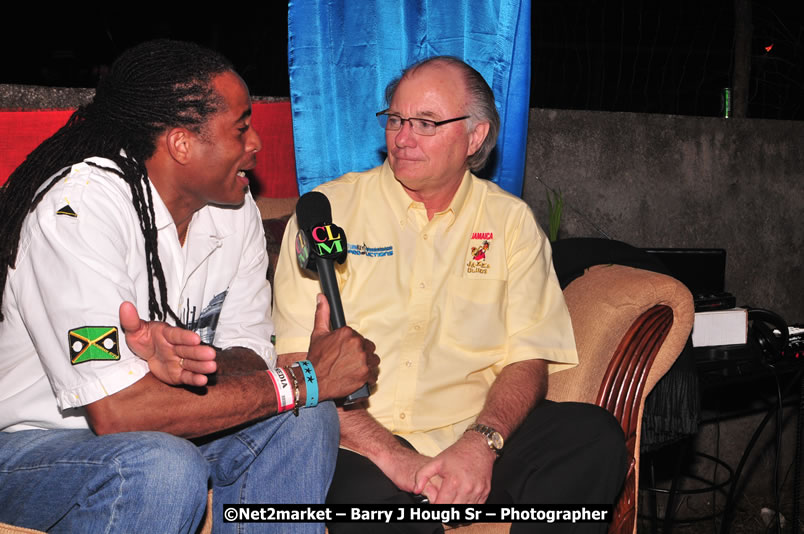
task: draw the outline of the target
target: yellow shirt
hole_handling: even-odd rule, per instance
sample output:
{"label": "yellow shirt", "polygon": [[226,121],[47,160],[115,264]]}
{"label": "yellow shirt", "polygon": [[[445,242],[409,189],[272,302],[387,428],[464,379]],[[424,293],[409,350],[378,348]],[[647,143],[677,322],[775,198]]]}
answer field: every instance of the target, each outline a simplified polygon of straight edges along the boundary
{"label": "yellow shirt", "polygon": [[[577,365],[577,355],[568,311],[552,265],[550,245],[527,205],[490,182],[478,178],[467,172],[449,207],[428,220],[424,205],[411,199],[396,180],[387,162],[382,166],[363,173],[350,173],[316,188],[330,199],[334,223],[345,229],[349,254],[344,264],[335,267],[347,324],[375,343],[381,360],[379,379],[369,399],[369,412],[386,428],[408,440],[421,453],[432,456],[454,443],[482,409],[486,394],[502,368],[511,363],[536,358],[548,360],[550,372]],[[321,291],[317,278],[301,273],[296,261],[294,243],[297,227],[295,216],[286,230],[274,279],[274,315],[277,353],[306,352],[314,318],[315,294]]]}

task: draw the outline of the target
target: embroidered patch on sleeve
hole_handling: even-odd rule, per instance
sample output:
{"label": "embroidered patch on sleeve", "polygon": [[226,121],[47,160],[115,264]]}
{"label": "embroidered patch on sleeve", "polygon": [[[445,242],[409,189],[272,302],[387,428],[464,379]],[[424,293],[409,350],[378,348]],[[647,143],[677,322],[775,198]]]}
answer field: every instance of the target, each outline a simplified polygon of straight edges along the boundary
{"label": "embroidered patch on sleeve", "polygon": [[68,334],[68,341],[71,361],[73,365],[95,360],[120,360],[118,337],[118,331],[117,327],[101,326],[86,326],[70,330]]}
{"label": "embroidered patch on sleeve", "polygon": [[76,218],[78,217],[77,213],[73,210],[69,204],[66,204],[65,206],[59,209],[56,213],[58,215],[64,215]]}

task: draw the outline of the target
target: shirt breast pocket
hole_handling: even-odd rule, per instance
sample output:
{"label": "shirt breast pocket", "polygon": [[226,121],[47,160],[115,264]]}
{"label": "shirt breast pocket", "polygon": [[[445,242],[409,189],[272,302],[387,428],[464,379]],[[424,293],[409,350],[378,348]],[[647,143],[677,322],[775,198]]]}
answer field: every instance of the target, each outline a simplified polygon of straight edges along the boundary
{"label": "shirt breast pocket", "polygon": [[469,278],[450,276],[448,280],[444,322],[444,334],[448,342],[471,352],[496,352],[504,350],[507,341],[506,322],[507,292],[507,282],[503,280],[483,278]]}

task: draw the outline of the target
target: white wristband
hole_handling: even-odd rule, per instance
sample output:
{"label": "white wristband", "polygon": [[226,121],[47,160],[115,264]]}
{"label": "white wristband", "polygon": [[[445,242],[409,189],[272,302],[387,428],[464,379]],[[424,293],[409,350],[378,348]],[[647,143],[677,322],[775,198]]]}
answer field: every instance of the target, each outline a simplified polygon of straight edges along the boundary
{"label": "white wristband", "polygon": [[293,387],[286,371],[283,368],[279,367],[272,370],[266,371],[271,378],[275,390],[277,402],[277,414],[294,408],[295,403]]}

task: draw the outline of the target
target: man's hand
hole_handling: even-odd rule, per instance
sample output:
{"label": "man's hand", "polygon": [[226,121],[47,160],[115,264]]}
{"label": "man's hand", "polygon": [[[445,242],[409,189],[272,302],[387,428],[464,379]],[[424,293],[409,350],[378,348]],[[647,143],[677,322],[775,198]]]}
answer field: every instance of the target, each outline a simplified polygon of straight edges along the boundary
{"label": "man's hand", "polygon": [[380,359],[375,353],[376,346],[349,327],[340,328],[334,332],[330,330],[330,306],[322,293],[318,295],[313,329],[307,359],[313,363],[319,383],[319,398],[322,400],[342,398],[354,392],[365,383],[374,384],[378,376]]}
{"label": "man's hand", "polygon": [[436,498],[429,501],[435,504],[481,504],[485,502],[491,487],[492,468],[497,455],[488,448],[483,437],[476,433],[469,432],[451,446],[443,451],[416,472],[414,493],[421,493],[435,483],[439,485]]}
{"label": "man's hand", "polygon": [[442,480],[440,476],[436,475],[426,481],[422,488],[417,490],[416,477],[421,468],[430,463],[434,459],[421,454],[413,450],[400,446],[395,459],[389,466],[385,474],[398,488],[404,491],[417,494],[425,495],[431,503],[436,502]]}
{"label": "man's hand", "polygon": [[[392,434],[375,420],[365,409],[366,399],[346,407],[338,407],[341,431],[341,446],[352,450],[366,457],[372,462],[400,489],[412,493],[415,487],[415,474],[423,466],[432,460],[430,456],[425,456],[404,445]],[[435,475],[420,493],[428,497],[431,502],[436,499],[441,477]]]}
{"label": "man's hand", "polygon": [[135,306],[130,302],[123,302],[119,309],[120,322],[128,347],[138,356],[148,362],[150,371],[158,380],[170,385],[204,386],[207,382],[207,374],[215,373],[217,366],[215,361],[216,351],[212,346],[201,345],[200,337],[194,332],[156,321],[145,322],[140,318]]}

